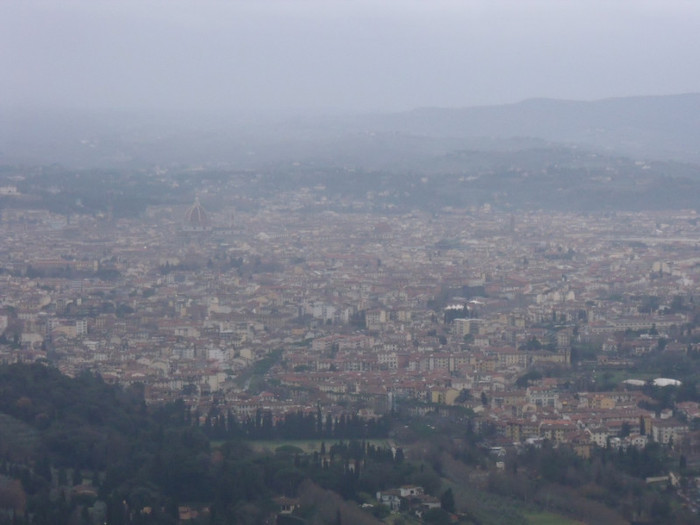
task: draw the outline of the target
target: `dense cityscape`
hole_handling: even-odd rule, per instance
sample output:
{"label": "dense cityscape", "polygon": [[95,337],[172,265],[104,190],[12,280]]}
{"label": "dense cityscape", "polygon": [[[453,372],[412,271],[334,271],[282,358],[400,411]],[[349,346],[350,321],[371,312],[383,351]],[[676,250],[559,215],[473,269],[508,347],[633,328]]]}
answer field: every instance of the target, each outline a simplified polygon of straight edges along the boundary
{"label": "dense cityscape", "polygon": [[[202,182],[189,203],[150,205],[140,214],[118,216],[110,206],[98,213],[58,212],[31,206],[33,196],[21,192],[22,172],[7,170],[2,192],[1,251],[0,357],[4,363],[46,363],[72,378],[90,371],[107,384],[140,389],[149,408],[183,402],[188,420],[215,438],[280,439],[386,438],[388,446],[417,461],[426,459],[400,425],[388,431],[386,417],[425,418],[428,433],[449,422],[479,435],[479,446],[489,460],[480,466],[481,472],[499,472],[526,447],[559,446],[589,460],[602,450],[642,451],[653,445],[666,457],[662,467],[646,476],[647,483],[667,485],[687,510],[697,512],[699,498],[693,474],[700,465],[700,401],[696,387],[700,339],[696,290],[700,272],[700,221],[695,211],[575,213],[544,211],[498,211],[487,205],[435,210],[386,210],[373,204],[373,196],[339,203],[320,184],[246,202],[225,187]],[[377,494],[381,502],[398,512],[403,496]],[[177,179],[160,170],[161,183],[177,185]],[[180,507],[180,523],[199,507]],[[433,500],[418,487],[427,509]],[[310,422],[305,429],[294,427],[296,419]]]}
{"label": "dense cityscape", "polygon": [[700,73],[699,2],[643,0],[196,0],[30,0],[0,5],[0,525],[697,525],[700,508]]}

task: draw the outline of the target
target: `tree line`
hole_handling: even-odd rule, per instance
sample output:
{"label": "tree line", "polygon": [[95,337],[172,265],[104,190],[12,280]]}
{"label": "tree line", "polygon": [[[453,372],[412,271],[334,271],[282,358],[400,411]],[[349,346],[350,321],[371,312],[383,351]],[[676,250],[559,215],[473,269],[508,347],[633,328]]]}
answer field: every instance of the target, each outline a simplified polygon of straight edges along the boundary
{"label": "tree line", "polygon": [[230,409],[224,410],[214,406],[201,423],[196,413],[192,419],[194,425],[198,425],[209,438],[215,440],[240,439],[268,440],[321,439],[374,439],[387,437],[391,424],[389,416],[362,420],[357,414],[333,416],[330,412],[324,416],[319,408],[314,412],[296,411],[275,419],[271,411],[258,408],[252,416],[238,418]]}

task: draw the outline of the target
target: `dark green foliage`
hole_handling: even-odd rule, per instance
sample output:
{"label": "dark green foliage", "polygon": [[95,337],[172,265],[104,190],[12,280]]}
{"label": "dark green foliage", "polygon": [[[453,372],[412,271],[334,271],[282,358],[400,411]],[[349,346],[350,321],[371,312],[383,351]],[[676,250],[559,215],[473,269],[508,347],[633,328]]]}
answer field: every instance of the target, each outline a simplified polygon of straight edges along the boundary
{"label": "dark green foliage", "polygon": [[590,459],[585,459],[576,455],[573,450],[563,445],[554,448],[548,441],[541,448],[529,447],[522,453],[507,460],[507,469],[501,473],[491,475],[489,479],[489,490],[497,494],[515,498],[528,503],[536,503],[578,518],[597,516],[596,520],[600,522],[619,522],[653,518],[654,522],[674,522],[670,515],[672,511],[668,505],[670,495],[660,496],[657,490],[647,485],[644,478],[663,475],[669,471],[668,453],[659,444],[651,444],[641,450],[631,447],[627,449],[595,449]]}
{"label": "dark green foliage", "polygon": [[278,439],[289,440],[329,438],[342,439],[361,439],[382,438],[387,437],[391,422],[388,417],[368,420],[363,420],[356,415],[348,416],[344,414],[334,419],[329,415],[324,419],[319,411],[306,413],[300,412],[286,414],[282,420],[273,421],[271,412],[259,409],[255,415],[239,422],[231,412],[224,413],[215,407],[209,413],[202,428],[203,432],[210,438],[215,440],[238,439],[271,440]]}
{"label": "dark green foliage", "polygon": [[109,456],[127,454],[129,441],[144,424],[143,400],[126,391],[104,384],[100,377],[87,372],[74,379],[67,378],[54,369],[40,364],[27,365],[11,365],[0,368],[0,410],[29,424],[42,431],[44,444],[60,465],[70,464],[93,469],[105,468]]}
{"label": "dark green foliage", "polygon": [[423,519],[425,523],[437,525],[447,525],[451,523],[450,515],[447,511],[441,508],[436,508],[426,511],[423,515]]}
{"label": "dark green foliage", "polygon": [[[27,498],[26,510],[32,514],[31,524],[80,523],[95,501],[95,495],[70,496],[72,488],[80,484],[92,484],[98,492],[97,498],[106,504],[106,523],[176,524],[178,504],[209,508],[211,513],[207,520],[211,523],[261,523],[276,513],[272,498],[278,495],[297,497],[300,485],[309,478],[347,498],[357,499],[360,492],[372,492],[407,483],[412,469],[396,462],[392,453],[357,439],[330,445],[330,453],[308,455],[295,448],[282,448],[273,456],[256,455],[245,445],[231,437],[256,432],[263,436],[284,432],[294,435],[328,433],[360,437],[388,429],[381,422],[365,423],[356,418],[343,416],[327,426],[319,410],[309,415],[293,414],[278,427],[273,425],[270,414],[262,412],[241,425],[230,412],[211,412],[203,426],[199,426],[182,401],[148,410],[143,401],[143,390],[137,386],[126,390],[105,384],[100,377],[86,373],[72,380],[46,365],[0,365],[0,425],[34,435],[35,445],[22,448],[8,441],[7,458],[14,458],[12,463],[5,462],[2,473],[15,481]],[[219,449],[211,450],[208,434],[229,439]],[[50,496],[52,480],[60,488],[58,499]],[[140,512],[150,506],[151,513]]]}
{"label": "dark green foliage", "polygon": [[440,500],[442,509],[450,513],[455,513],[455,504],[454,495],[452,489],[448,488],[441,496]]}
{"label": "dark green foliage", "polygon": [[542,378],[542,373],[537,370],[532,370],[519,377],[516,381],[516,386],[520,388],[526,388],[530,383],[538,380]]}

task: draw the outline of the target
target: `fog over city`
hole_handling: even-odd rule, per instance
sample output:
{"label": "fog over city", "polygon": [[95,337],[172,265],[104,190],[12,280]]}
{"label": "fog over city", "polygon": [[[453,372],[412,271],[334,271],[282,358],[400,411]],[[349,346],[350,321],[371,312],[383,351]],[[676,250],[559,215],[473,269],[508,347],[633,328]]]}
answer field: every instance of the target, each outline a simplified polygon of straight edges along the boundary
{"label": "fog over city", "polygon": [[668,525],[697,525],[700,508],[700,5],[698,1],[600,0],[161,0],[0,1],[0,525]]}
{"label": "fog over city", "polygon": [[465,107],[518,102],[531,97],[584,100],[636,95],[664,95],[700,91],[700,48],[697,44],[697,29],[700,25],[700,4],[685,0],[653,1],[434,0],[362,0],[118,1],[3,1],[0,8],[0,103],[3,107],[238,110],[275,111],[392,111],[428,107]]}

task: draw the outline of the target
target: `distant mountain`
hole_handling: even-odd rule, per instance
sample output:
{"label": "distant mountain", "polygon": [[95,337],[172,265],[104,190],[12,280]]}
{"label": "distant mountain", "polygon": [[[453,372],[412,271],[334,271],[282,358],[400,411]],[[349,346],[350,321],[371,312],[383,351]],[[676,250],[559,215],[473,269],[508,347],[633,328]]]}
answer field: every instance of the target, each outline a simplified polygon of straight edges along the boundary
{"label": "distant mountain", "polygon": [[642,160],[667,160],[700,164],[700,93],[668,96],[616,98],[590,102],[535,99],[507,105],[457,109],[425,108],[399,113],[353,115],[278,117],[249,115],[201,114],[184,112],[158,113],[115,111],[21,111],[0,110],[0,164],[60,164],[77,167],[142,167],[152,165],[233,165],[242,169],[266,169],[300,162],[320,166],[348,166],[382,170],[431,169],[432,159],[464,151],[521,151],[534,148],[567,147]]}
{"label": "distant mountain", "polygon": [[438,137],[471,139],[487,137],[499,139],[522,138],[533,138],[647,159],[700,162],[700,93],[664,96],[613,98],[590,102],[543,99],[531,99],[516,104],[458,109],[423,108],[408,112],[367,117],[361,124],[377,132],[394,132],[434,138]]}

